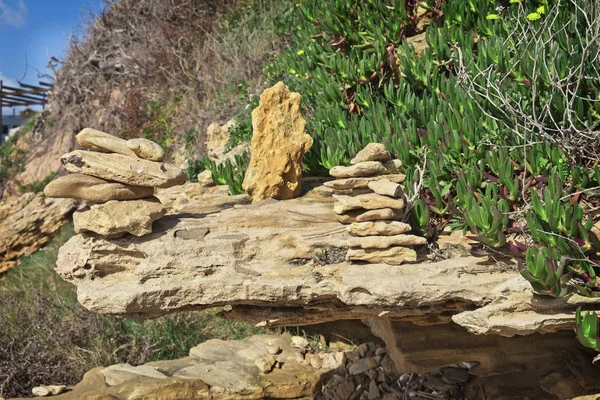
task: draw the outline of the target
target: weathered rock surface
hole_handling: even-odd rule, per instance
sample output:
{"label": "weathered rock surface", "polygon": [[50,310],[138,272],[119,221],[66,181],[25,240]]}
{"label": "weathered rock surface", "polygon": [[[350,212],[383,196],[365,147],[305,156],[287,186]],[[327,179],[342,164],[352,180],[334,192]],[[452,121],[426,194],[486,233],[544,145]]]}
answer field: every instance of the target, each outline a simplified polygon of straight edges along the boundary
{"label": "weathered rock surface", "polygon": [[369,221],[371,222],[353,223],[346,228],[347,232],[352,236],[374,236],[378,235],[389,236],[398,235],[410,232],[412,227],[409,224],[397,221]]}
{"label": "weathered rock surface", "polygon": [[230,136],[229,129],[236,125],[235,119],[233,119],[225,123],[221,123],[213,122],[207,127],[205,141],[206,152],[209,158],[216,161],[220,160],[224,153],[225,148]]}
{"label": "weathered rock surface", "polygon": [[[316,369],[296,359],[297,350],[290,346],[290,335],[264,335],[250,337],[237,341],[210,340],[190,349],[190,356],[178,360],[150,362],[136,367],[125,364],[114,365],[106,368],[96,368],[87,373],[81,382],[69,392],[53,397],[58,400],[153,400],[176,399],[186,400],[201,399],[226,399],[230,400],[257,399],[286,399],[309,398],[315,390],[320,377],[325,371]],[[273,369],[268,373],[261,373],[255,364],[256,360],[268,355],[266,347],[274,344],[280,347],[281,352],[277,357],[285,361],[280,366]]]}
{"label": "weathered rock surface", "polygon": [[404,200],[400,199],[396,199],[372,193],[373,194],[365,194],[356,196],[336,195],[332,196],[338,201],[334,206],[334,212],[338,214],[342,214],[348,211],[359,209],[373,210],[382,209],[402,209],[404,206]]}
{"label": "weathered rock surface", "polygon": [[297,93],[290,92],[281,81],[271,88],[267,89],[261,94],[259,106],[252,111],[253,136],[251,142],[251,159],[248,166],[243,184],[244,190],[256,201],[272,198],[283,200],[298,197],[301,191],[302,165],[302,159],[305,153],[311,148],[313,141],[312,137],[305,132],[306,121],[302,116],[300,110],[301,96]]}
{"label": "weathered rock surface", "polygon": [[382,208],[384,209],[379,209],[367,211],[360,213],[356,216],[356,222],[374,221],[381,220],[402,220],[402,210],[394,210],[390,208]]}
{"label": "weathered rock surface", "polygon": [[44,193],[47,197],[58,198],[71,198],[82,199],[93,202],[102,203],[112,200],[129,200],[147,198],[153,195],[154,189],[150,187],[134,186],[124,184],[116,182],[111,182],[88,175],[80,174],[69,174],[60,177],[49,183],[44,189]]}
{"label": "weathered rock surface", "polygon": [[91,151],[84,151],[78,150],[66,154],[61,157],[61,162],[68,171],[78,173],[94,176],[102,179],[109,180],[136,186],[141,186],[165,188],[181,184],[186,181],[186,176],[182,170],[175,166],[167,163],[159,163],[141,159],[134,155],[130,156],[119,154],[108,154]]}
{"label": "weathered rock surface", "polygon": [[411,248],[399,246],[397,247],[389,247],[381,249],[369,248],[364,249],[360,248],[352,248],[348,250],[346,257],[347,261],[364,261],[372,263],[383,263],[393,265],[399,265],[408,262],[415,262],[417,259],[416,251]]}
{"label": "weathered rock surface", "polygon": [[143,138],[138,138],[134,139],[131,139],[126,142],[127,147],[136,155],[141,158],[153,161],[159,162],[163,160],[164,156],[164,150],[156,143],[147,139]]}
{"label": "weathered rock surface", "polygon": [[390,173],[390,172],[381,162],[375,161],[366,161],[355,164],[351,166],[338,166],[331,168],[329,172],[331,176],[342,179],[344,178],[371,177],[375,175]]}
{"label": "weathered rock surface", "polygon": [[76,141],[83,148],[99,152],[110,153],[117,153],[125,155],[134,156],[135,158],[136,154],[128,147],[126,140],[91,128],[86,128],[76,135]]}
{"label": "weathered rock surface", "polygon": [[377,143],[370,143],[366,146],[356,154],[356,156],[349,162],[353,165],[361,162],[370,161],[379,161],[384,163],[390,160],[391,156],[383,144]]}
{"label": "weathered rock surface", "polygon": [[[75,236],[61,249],[56,269],[60,275],[77,286],[79,301],[87,308],[100,313],[155,316],[178,310],[202,309],[212,306],[231,305],[230,317],[276,326],[304,325],[339,320],[363,320],[386,342],[390,356],[400,372],[428,372],[441,366],[465,362],[472,363],[473,385],[468,388],[474,392],[479,384],[489,398],[522,398],[522,393],[532,398],[557,399],[590,393],[599,384],[598,369],[591,364],[591,355],[583,362],[571,360],[583,350],[573,336],[572,327],[574,311],[581,302],[590,301],[576,296],[560,300],[538,297],[513,268],[501,268],[477,258],[467,257],[395,267],[384,264],[353,265],[342,261],[324,265],[313,260],[315,254],[344,248],[349,237],[332,212],[332,199],[309,195],[282,203],[274,200],[248,205],[240,205],[200,215],[172,215],[157,221],[152,234],[142,238],[133,237],[110,239],[81,235]],[[562,379],[575,384],[564,387],[549,383],[545,377],[559,372]]]}
{"label": "weathered rock surface", "polygon": [[340,179],[325,182],[324,185],[329,188],[336,190],[356,189],[363,188],[367,188],[369,183],[372,182],[382,180],[387,180],[391,182],[400,183],[404,182],[406,176],[402,174],[389,174],[387,175],[380,175],[372,177],[363,177]]}
{"label": "weathered rock surface", "polygon": [[389,196],[394,198],[398,198],[403,196],[403,192],[402,187],[398,183],[392,182],[388,180],[383,179],[378,181],[369,182],[368,187],[375,193],[381,195]]}
{"label": "weathered rock surface", "polygon": [[143,236],[152,233],[152,223],[165,215],[167,210],[155,197],[149,199],[122,201],[110,201],[106,203],[93,205],[89,209],[75,212],[73,216],[74,228],[76,233],[91,232],[106,236],[119,236],[125,233],[129,233],[136,236]]}
{"label": "weathered rock surface", "polygon": [[353,247],[359,247],[365,249],[386,249],[395,246],[404,246],[423,245],[427,243],[427,239],[423,237],[405,234],[399,234],[401,235],[385,236],[376,236],[352,237],[348,239],[348,246]]}
{"label": "weathered rock surface", "polygon": [[52,235],[68,221],[69,215],[76,207],[77,201],[70,199],[51,199],[46,197],[41,193],[27,193],[19,197],[15,197],[4,201],[0,204],[0,246],[0,274],[15,266],[19,257],[34,252],[48,242]]}

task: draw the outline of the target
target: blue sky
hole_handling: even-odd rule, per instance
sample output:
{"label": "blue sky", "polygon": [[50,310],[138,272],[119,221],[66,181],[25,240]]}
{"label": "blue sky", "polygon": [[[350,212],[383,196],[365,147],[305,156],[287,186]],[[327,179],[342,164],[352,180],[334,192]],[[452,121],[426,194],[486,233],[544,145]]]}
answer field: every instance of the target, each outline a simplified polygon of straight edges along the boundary
{"label": "blue sky", "polygon": [[[26,73],[23,83],[37,84],[39,80],[36,72],[32,67],[44,73],[50,73],[46,66],[50,56],[63,58],[70,35],[81,31],[81,26],[90,20],[90,15],[100,12],[104,4],[102,0],[0,0],[0,78],[6,84],[13,85]],[[29,70],[25,70],[26,59],[30,66]]]}

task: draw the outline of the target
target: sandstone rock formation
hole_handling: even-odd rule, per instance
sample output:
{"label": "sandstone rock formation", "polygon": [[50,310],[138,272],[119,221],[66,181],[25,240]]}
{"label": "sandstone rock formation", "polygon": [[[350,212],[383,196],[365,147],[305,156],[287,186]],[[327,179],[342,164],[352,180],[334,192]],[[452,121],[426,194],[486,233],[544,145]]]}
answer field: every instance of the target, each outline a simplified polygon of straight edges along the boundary
{"label": "sandstone rock formation", "polygon": [[129,233],[135,236],[143,236],[152,233],[152,223],[165,215],[167,210],[155,197],[149,199],[122,201],[111,200],[103,204],[92,205],[90,209],[77,212],[73,215],[74,229],[76,233],[89,232],[93,232],[105,236],[120,236],[125,233]]}
{"label": "sandstone rock formation", "polygon": [[112,200],[131,200],[151,197],[155,190],[151,187],[133,186],[116,182],[111,182],[98,178],[92,176],[74,173],[62,176],[49,183],[44,189],[44,194],[49,197],[58,198],[72,198],[81,199],[97,203],[103,203]]}
{"label": "sandstone rock formation", "polygon": [[[44,192],[49,197],[75,198],[100,203],[74,213],[74,228],[77,233],[90,232],[109,237],[119,237],[126,233],[138,236],[143,236],[151,233],[153,222],[165,215],[167,211],[157,198],[152,198],[154,186],[168,188],[184,183],[186,178],[182,170],[173,165],[158,162],[165,155],[159,145],[146,139],[134,139],[127,141],[86,127],[76,138],[81,145],[96,150],[100,150],[108,153],[92,151],[76,151],[63,155],[61,159],[67,170],[77,173],[61,177],[47,185]],[[112,150],[124,154],[110,153]]]}
{"label": "sandstone rock formation", "polygon": [[50,199],[39,193],[26,193],[26,194],[3,201],[0,207],[0,248],[0,273],[4,272],[16,265],[18,258],[34,251],[41,247],[50,240],[51,236],[55,232],[67,222],[69,215],[76,208],[76,201],[69,199]]}
{"label": "sandstone rock formation", "polygon": [[158,144],[147,139],[141,138],[131,139],[127,141],[127,147],[135,153],[138,157],[152,161],[159,162],[163,160],[164,156],[164,151]]}
{"label": "sandstone rock formation", "polygon": [[358,152],[354,158],[350,162],[352,165],[363,162],[370,161],[379,161],[383,163],[390,161],[392,157],[383,144],[377,143],[369,143],[365,148]]}
{"label": "sandstone rock formation", "polygon": [[[265,335],[249,337],[238,341],[209,340],[191,349],[188,357],[176,360],[150,362],[136,367],[126,364],[113,365],[106,368],[97,368],[87,373],[79,384],[74,387],[72,391],[52,397],[58,400],[109,400],[218,399],[240,400],[259,399],[288,399],[305,398],[311,396],[323,371],[304,363],[303,351],[291,346],[290,336]],[[266,373],[260,371],[255,362],[269,355],[267,348],[272,346],[278,347],[279,353],[273,356],[277,365]]]}
{"label": "sandstone rock formation", "polygon": [[183,171],[179,168],[171,164],[154,162],[133,156],[118,154],[108,154],[91,151],[78,150],[65,154],[61,158],[61,162],[66,169],[71,172],[94,176],[103,179],[136,186],[156,187],[165,188],[177,185],[182,184],[186,181],[186,177]]}
{"label": "sandstone rock formation", "polygon": [[411,231],[410,225],[398,221],[404,220],[405,197],[401,184],[406,176],[398,173],[402,163],[398,160],[392,159],[390,154],[381,143],[370,143],[353,158],[349,167],[337,166],[330,169],[330,174],[338,179],[324,184],[337,193],[351,192],[347,194],[333,194],[332,197],[337,200],[334,208],[338,221],[345,224],[352,224],[347,230],[352,237],[348,241],[349,248],[347,255],[347,261],[362,261],[374,263],[384,262],[393,265],[399,265],[405,262],[413,262],[417,260],[417,253],[412,247],[427,244],[426,238],[405,234]]}
{"label": "sandstone rock formation", "polygon": [[[61,249],[56,269],[62,277],[77,285],[79,302],[93,311],[112,314],[156,316],[179,310],[202,309],[212,306],[231,305],[230,318],[275,326],[307,325],[340,320],[362,320],[384,341],[397,371],[420,373],[436,370],[441,366],[470,363],[468,391],[484,390],[488,398],[529,398],[562,399],[599,391],[598,370],[591,363],[591,358],[575,339],[572,330],[574,309],[588,300],[578,296],[557,300],[534,295],[529,284],[512,268],[502,268],[473,257],[467,257],[395,267],[378,263],[359,266],[344,261],[349,234],[340,226],[333,209],[334,198],[321,196],[315,191],[301,198],[283,202],[269,201],[202,212],[203,204],[185,204],[187,209],[200,212],[167,216],[156,222],[153,233],[142,238],[128,237],[113,239],[76,235]],[[326,254],[327,264],[317,260],[317,254]],[[558,381],[570,381],[568,387],[557,385]]]}
{"label": "sandstone rock formation", "polygon": [[135,154],[127,145],[127,141],[112,135],[90,128],[84,128],[80,133],[76,135],[76,140],[79,145],[85,149],[87,149],[99,152],[112,153],[117,153],[125,155],[135,156]]}
{"label": "sandstone rock formation", "polygon": [[243,184],[244,190],[256,201],[272,198],[283,200],[299,197],[301,189],[302,167],[302,158],[312,145],[313,139],[305,131],[306,122],[300,112],[300,95],[296,93],[291,93],[283,83],[279,83],[261,93],[259,106],[252,111],[253,136],[251,142],[251,159],[248,166]]}

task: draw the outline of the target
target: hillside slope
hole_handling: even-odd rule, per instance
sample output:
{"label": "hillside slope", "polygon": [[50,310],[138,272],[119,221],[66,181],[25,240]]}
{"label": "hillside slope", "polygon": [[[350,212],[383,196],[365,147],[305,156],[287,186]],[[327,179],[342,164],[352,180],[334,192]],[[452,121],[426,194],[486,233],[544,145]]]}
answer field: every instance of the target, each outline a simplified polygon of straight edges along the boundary
{"label": "hillside slope", "polygon": [[206,0],[198,1],[121,0],[107,3],[104,10],[87,28],[82,38],[71,40],[67,58],[51,63],[55,69],[55,84],[50,96],[49,106],[37,119],[34,130],[23,135],[16,143],[22,151],[22,159],[5,175],[4,196],[19,195],[19,188],[45,179],[49,174],[61,171],[59,156],[75,147],[74,135],[87,126],[127,138],[143,136],[159,142],[174,159],[185,143],[187,148],[177,159],[184,168],[189,154],[199,155],[203,152],[201,134],[212,121],[231,117],[236,109],[245,106],[243,96],[238,96],[238,86],[251,91],[260,86],[261,66],[266,59],[273,56],[283,45],[274,30],[273,13],[281,11],[288,3],[279,1]]}

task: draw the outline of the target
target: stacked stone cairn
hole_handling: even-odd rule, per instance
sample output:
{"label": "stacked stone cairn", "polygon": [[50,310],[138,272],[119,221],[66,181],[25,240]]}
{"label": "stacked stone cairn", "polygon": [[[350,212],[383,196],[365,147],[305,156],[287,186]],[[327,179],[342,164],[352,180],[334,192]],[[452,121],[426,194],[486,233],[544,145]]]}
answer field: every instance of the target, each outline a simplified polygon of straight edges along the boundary
{"label": "stacked stone cairn", "polygon": [[404,262],[415,262],[418,256],[412,246],[426,245],[426,238],[408,234],[412,226],[402,221],[405,207],[405,197],[401,184],[406,176],[398,172],[402,165],[400,160],[394,159],[381,143],[370,143],[351,160],[351,166],[337,166],[331,169],[329,174],[337,179],[324,184],[336,192],[333,196],[336,200],[334,211],[341,223],[348,224],[347,232],[352,236],[348,242],[349,248],[346,258],[349,261],[366,261],[374,263],[383,263],[398,265]]}
{"label": "stacked stone cairn", "polygon": [[167,210],[154,195],[154,188],[166,188],[185,183],[186,177],[183,171],[174,165],[163,163],[164,152],[158,144],[146,139],[136,139],[126,140],[86,127],[76,137],[77,143],[86,150],[75,150],[62,156],[61,161],[66,170],[73,173],[55,179],[45,187],[44,193],[47,197],[80,199],[89,202],[89,206],[75,212],[73,218],[76,233],[91,232],[110,238],[116,238],[128,233],[139,237],[152,233],[152,223],[165,215]]}

